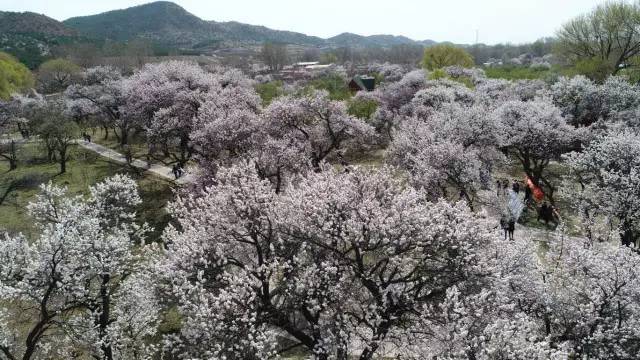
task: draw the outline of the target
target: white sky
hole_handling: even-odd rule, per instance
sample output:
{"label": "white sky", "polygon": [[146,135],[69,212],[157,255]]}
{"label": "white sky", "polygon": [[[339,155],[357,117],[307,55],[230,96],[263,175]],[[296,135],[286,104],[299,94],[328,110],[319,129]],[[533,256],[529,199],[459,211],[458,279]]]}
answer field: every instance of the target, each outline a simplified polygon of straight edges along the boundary
{"label": "white sky", "polygon": [[[553,34],[561,24],[577,15],[588,11],[606,0],[175,0],[174,2],[202,19],[220,21],[236,21],[283,30],[295,31],[326,38],[346,31],[364,35],[383,34],[403,35],[417,40],[432,39],[438,41],[450,41],[458,43],[474,43],[477,29],[480,41],[488,44],[529,42]],[[147,3],[148,0],[0,0],[0,11],[30,11],[43,14],[59,20]]]}

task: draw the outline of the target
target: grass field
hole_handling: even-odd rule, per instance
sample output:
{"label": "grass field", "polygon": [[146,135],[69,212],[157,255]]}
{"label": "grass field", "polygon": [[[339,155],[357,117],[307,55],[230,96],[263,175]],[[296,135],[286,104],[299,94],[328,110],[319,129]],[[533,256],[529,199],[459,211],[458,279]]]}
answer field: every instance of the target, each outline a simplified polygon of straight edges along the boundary
{"label": "grass field", "polygon": [[17,170],[9,171],[7,162],[0,162],[0,228],[4,228],[10,233],[21,232],[30,237],[36,235],[34,226],[27,213],[26,207],[39,191],[39,185],[51,181],[55,184],[68,187],[69,194],[78,195],[88,194],[88,187],[110,176],[117,174],[128,174],[137,181],[143,201],[139,213],[142,220],[148,222],[154,229],[154,233],[150,234],[150,238],[157,238],[169,219],[164,207],[173,195],[173,183],[110,161],[90,151],[74,146],[71,151],[71,158],[67,165],[67,172],[59,175],[59,164],[47,162],[43,157],[44,153],[35,143],[27,143],[20,146],[18,153],[19,161]]}

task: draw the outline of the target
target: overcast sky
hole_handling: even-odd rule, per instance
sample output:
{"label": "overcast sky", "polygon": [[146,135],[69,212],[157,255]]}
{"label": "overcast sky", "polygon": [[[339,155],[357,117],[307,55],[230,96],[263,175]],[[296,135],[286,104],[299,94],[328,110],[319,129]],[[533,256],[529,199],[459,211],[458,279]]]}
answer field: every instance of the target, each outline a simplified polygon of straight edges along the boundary
{"label": "overcast sky", "polygon": [[[560,25],[575,16],[588,11],[605,0],[176,0],[175,2],[202,19],[220,21],[236,21],[283,30],[295,31],[326,38],[345,32],[352,32],[364,35],[383,34],[404,35],[417,40],[432,39],[438,41],[450,41],[458,43],[474,43],[478,29],[480,42],[491,44],[508,42],[513,43],[529,42],[545,36],[551,36]],[[141,0],[0,0],[0,11],[30,11],[44,14],[59,20],[142,4],[150,2]]]}

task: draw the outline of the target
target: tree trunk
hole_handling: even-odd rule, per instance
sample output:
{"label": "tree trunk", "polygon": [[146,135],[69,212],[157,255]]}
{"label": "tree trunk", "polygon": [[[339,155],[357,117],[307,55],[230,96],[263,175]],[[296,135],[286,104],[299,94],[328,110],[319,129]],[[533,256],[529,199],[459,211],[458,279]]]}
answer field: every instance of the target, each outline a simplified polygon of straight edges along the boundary
{"label": "tree trunk", "polygon": [[10,151],[8,159],[10,168],[9,171],[15,170],[17,167],[17,153],[16,148],[15,141],[11,141],[10,147]]}
{"label": "tree trunk", "polygon": [[110,280],[110,275],[102,275],[102,283],[100,289],[101,307],[102,305],[101,313],[99,319],[99,334],[101,341],[101,348],[103,355],[103,360],[112,360],[113,357],[112,349],[109,338],[108,340],[107,328],[109,324],[110,316],[110,296],[108,287]]}
{"label": "tree trunk", "polygon": [[64,174],[66,171],[66,164],[68,159],[66,155],[66,148],[60,150],[60,157],[59,161],[60,167],[60,174]]}

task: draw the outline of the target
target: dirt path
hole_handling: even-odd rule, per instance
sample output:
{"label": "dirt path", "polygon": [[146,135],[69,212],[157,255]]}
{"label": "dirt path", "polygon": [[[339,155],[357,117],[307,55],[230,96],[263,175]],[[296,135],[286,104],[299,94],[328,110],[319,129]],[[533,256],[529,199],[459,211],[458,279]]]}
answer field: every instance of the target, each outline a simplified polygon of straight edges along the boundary
{"label": "dirt path", "polygon": [[[162,178],[176,182],[178,184],[186,184],[193,183],[195,179],[194,174],[188,173],[177,179],[176,180],[170,167],[158,164],[154,164],[138,159],[133,159],[131,165],[135,167],[152,173]],[[82,147],[114,161],[119,163],[126,164],[127,162],[124,155],[106,147],[95,143],[82,140],[77,140],[77,144]]]}

